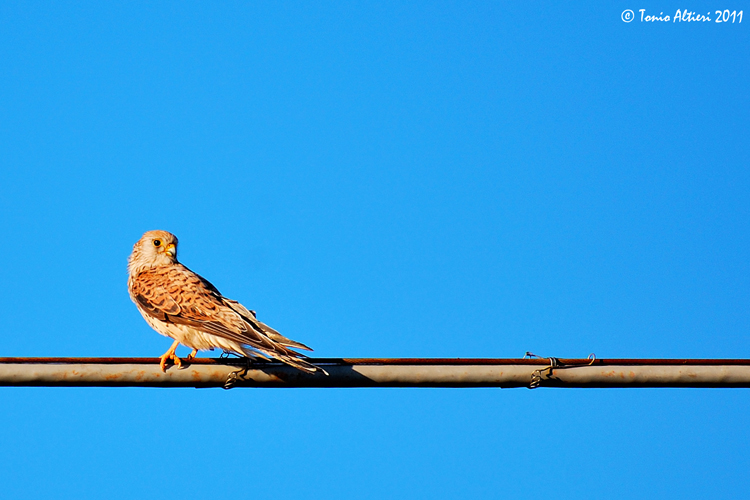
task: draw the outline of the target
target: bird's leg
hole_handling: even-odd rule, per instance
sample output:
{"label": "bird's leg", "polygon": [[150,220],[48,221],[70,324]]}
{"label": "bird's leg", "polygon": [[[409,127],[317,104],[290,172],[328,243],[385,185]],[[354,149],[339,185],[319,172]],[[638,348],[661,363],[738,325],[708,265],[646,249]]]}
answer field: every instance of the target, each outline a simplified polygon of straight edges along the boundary
{"label": "bird's leg", "polygon": [[160,357],[160,367],[163,372],[166,372],[166,363],[167,359],[171,359],[178,368],[182,368],[182,363],[179,357],[176,356],[175,351],[179,344],[179,341],[175,340],[171,347],[169,348],[167,352]]}
{"label": "bird's leg", "polygon": [[194,348],[190,354],[188,355],[186,359],[190,362],[193,358],[194,359],[198,352],[198,350]]}

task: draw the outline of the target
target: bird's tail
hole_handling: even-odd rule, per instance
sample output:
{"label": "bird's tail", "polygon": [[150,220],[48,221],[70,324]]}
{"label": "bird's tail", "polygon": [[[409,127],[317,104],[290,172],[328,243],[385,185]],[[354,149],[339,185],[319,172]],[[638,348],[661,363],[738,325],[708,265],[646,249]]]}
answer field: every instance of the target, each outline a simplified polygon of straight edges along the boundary
{"label": "bird's tail", "polygon": [[278,350],[271,350],[267,349],[243,347],[243,352],[250,357],[257,357],[259,354],[266,359],[271,358],[275,359],[300,370],[310,373],[322,372],[325,376],[330,375],[322,368],[309,362],[300,354],[282,347]]}
{"label": "bird's tail", "polygon": [[[254,345],[250,347],[266,356],[276,359],[296,368],[309,373],[321,372],[328,375],[326,371],[319,367],[305,360],[303,355],[291,350],[290,348],[312,351],[311,348],[299,342],[287,338],[271,327],[257,320],[255,312],[247,309],[240,302],[225,298],[224,301],[236,312],[241,315],[246,322],[257,332],[263,335],[268,341],[273,348],[267,348],[266,346]],[[251,356],[259,354],[248,349],[245,354]]]}

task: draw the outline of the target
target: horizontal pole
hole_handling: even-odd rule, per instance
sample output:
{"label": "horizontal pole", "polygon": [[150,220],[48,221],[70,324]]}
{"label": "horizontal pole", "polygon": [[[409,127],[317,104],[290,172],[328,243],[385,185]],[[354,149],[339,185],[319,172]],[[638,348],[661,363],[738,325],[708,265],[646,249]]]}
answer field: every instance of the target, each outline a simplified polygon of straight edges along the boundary
{"label": "horizontal pole", "polygon": [[527,359],[368,359],[330,358],[308,359],[328,372],[310,374],[280,363],[242,358],[201,358],[183,362],[183,367],[169,366],[166,373],[159,368],[159,358],[0,358],[0,386],[93,387],[277,387],[314,387],[323,388],[346,387],[537,387],[599,388],[620,387],[750,387],[750,359],[583,359],[534,358]]}

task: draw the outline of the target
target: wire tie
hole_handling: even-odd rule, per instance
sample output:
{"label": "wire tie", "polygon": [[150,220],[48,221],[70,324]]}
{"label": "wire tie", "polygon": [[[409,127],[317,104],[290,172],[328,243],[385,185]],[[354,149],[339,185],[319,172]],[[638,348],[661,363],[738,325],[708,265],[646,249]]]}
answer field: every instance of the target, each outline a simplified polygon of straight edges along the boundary
{"label": "wire tie", "polygon": [[223,386],[223,389],[228,390],[234,387],[236,384],[238,380],[238,375],[239,371],[234,371],[230,373],[229,373],[225,382]]}
{"label": "wire tie", "polygon": [[[582,365],[564,365],[560,364],[559,359],[554,357],[543,358],[527,351],[523,359],[530,358],[549,359],[550,365],[542,369],[539,369],[532,372],[529,388],[532,389],[539,387],[541,384],[542,380],[551,378],[554,369],[566,369],[578,367]],[[591,353],[587,358],[591,361],[585,366],[590,366],[594,364],[597,359],[595,353]]]}

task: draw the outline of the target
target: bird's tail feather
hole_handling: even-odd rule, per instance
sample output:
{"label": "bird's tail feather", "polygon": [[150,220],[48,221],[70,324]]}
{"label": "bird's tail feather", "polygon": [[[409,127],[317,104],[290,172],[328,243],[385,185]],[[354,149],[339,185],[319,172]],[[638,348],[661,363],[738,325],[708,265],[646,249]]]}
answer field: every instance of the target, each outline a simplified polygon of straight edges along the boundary
{"label": "bird's tail feather", "polygon": [[266,359],[271,358],[275,359],[300,370],[310,373],[322,372],[325,375],[329,375],[325,370],[307,361],[301,357],[293,356],[299,354],[285,349],[285,350],[293,355],[282,352],[256,348],[244,348],[243,350],[246,355],[252,357],[257,357],[259,354]]}
{"label": "bird's tail feather", "polygon": [[[271,349],[254,345],[251,348],[270,357],[277,359],[289,365],[309,373],[313,373],[320,371],[327,375],[326,371],[305,360],[303,355],[291,350],[290,348],[312,351],[311,348],[299,342],[287,338],[271,327],[256,319],[255,312],[248,309],[238,302],[230,299],[224,298],[225,303],[241,316],[253,329],[267,339],[273,348]],[[245,354],[252,355],[255,353],[246,351]]]}

